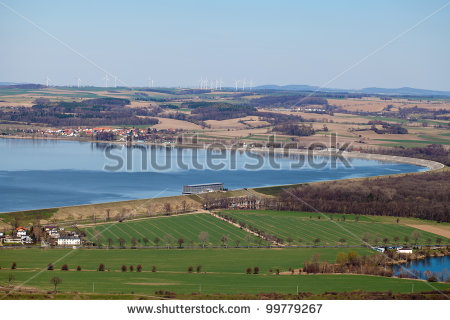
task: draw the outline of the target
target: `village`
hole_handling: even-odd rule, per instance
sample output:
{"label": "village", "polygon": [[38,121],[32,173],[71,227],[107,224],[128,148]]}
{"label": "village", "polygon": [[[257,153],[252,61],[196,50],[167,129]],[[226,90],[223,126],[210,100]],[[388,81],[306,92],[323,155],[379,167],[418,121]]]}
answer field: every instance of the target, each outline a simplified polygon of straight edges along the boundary
{"label": "village", "polygon": [[15,129],[14,132],[2,131],[2,135],[19,134],[23,136],[27,136],[39,138],[88,138],[100,141],[111,141],[126,142],[131,140],[138,141],[145,141],[157,143],[174,143],[176,140],[176,134],[181,132],[181,129],[158,129],[149,127],[147,128],[118,128],[104,127],[80,128],[59,128],[37,129]]}
{"label": "village", "polygon": [[0,232],[0,246],[21,246],[40,245],[42,247],[52,246],[69,247],[79,246],[83,244],[82,236],[74,231],[67,231],[65,228],[56,226],[32,227],[29,229],[20,226],[16,228],[8,235],[4,232]]}

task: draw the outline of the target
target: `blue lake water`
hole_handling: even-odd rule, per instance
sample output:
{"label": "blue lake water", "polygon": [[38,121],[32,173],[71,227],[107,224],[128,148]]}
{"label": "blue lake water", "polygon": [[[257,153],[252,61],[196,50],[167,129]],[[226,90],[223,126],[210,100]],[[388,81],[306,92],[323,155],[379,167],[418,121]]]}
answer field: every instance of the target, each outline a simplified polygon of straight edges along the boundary
{"label": "blue lake water", "polygon": [[[445,256],[443,257],[431,257],[420,260],[411,261],[407,263],[395,266],[394,271],[397,276],[399,273],[410,274],[415,274],[421,279],[426,279],[425,271],[429,271],[433,274],[434,273],[440,281],[445,281],[450,275],[450,256]],[[407,269],[408,271],[404,270]]]}
{"label": "blue lake water", "polygon": [[[112,149],[106,144],[70,141],[14,139],[0,139],[0,212],[106,202],[177,195],[181,194],[182,186],[188,184],[223,182],[226,188],[232,189],[278,185],[392,174],[397,173],[423,171],[427,168],[406,164],[360,159],[349,159],[349,168],[338,159],[333,166],[333,161],[327,157],[287,157],[268,155],[260,155],[228,151],[224,154],[198,149],[186,149],[151,146],[128,148],[114,144]],[[116,167],[120,164],[119,157],[123,160],[124,165],[111,171],[105,170],[105,166]],[[109,156],[105,156],[105,151],[108,146]],[[293,163],[298,167],[292,168]],[[212,165],[220,167],[211,168]]]}

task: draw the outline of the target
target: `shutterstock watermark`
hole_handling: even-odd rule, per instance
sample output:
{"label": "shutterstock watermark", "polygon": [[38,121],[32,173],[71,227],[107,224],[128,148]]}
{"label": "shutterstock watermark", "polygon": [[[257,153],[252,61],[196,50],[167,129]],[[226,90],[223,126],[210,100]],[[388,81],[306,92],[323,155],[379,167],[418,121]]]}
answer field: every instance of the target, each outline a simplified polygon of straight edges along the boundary
{"label": "shutterstock watermark", "polygon": [[338,145],[336,134],[330,134],[328,143],[316,142],[301,146],[298,141],[282,142],[277,142],[274,136],[270,136],[267,141],[249,144],[239,143],[229,145],[217,142],[209,144],[199,144],[196,137],[190,137],[178,136],[176,140],[180,143],[155,144],[129,143],[125,145],[109,144],[104,149],[105,162],[104,170],[113,172],[124,171],[151,171],[196,170],[256,170],[269,169],[274,170],[297,169],[305,167],[316,169],[321,169],[325,167],[334,168],[340,166],[351,168],[351,162],[343,155],[349,150],[350,144]]}

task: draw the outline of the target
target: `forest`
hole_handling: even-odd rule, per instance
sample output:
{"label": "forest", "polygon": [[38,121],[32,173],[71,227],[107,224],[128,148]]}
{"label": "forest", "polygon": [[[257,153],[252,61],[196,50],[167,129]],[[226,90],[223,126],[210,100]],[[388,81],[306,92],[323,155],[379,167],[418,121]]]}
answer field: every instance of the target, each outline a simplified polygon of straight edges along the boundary
{"label": "forest", "polygon": [[0,120],[7,121],[23,122],[28,124],[33,123],[45,124],[55,126],[88,126],[111,125],[153,125],[159,122],[156,118],[144,118],[152,115],[147,109],[133,109],[126,106],[131,102],[127,99],[107,98],[86,99],[80,102],[69,102],[63,101],[53,102],[48,99],[42,98],[37,98],[32,107],[6,108],[0,111]]}
{"label": "forest", "polygon": [[367,153],[383,154],[388,155],[407,157],[417,158],[429,160],[439,162],[447,166],[450,166],[450,151],[439,144],[432,144],[424,147],[420,147],[406,148],[402,147],[380,148],[365,148],[360,150],[360,152]]}
{"label": "forest", "polygon": [[443,172],[432,172],[426,173],[352,180],[333,181],[315,184],[305,184],[297,187],[284,190],[277,195],[275,200],[270,200],[266,203],[266,207],[281,210],[314,211],[333,213],[346,213],[403,217],[411,217],[442,222],[450,222],[450,209],[448,205],[450,201],[450,171]]}
{"label": "forest", "polygon": [[274,132],[277,132],[289,135],[300,136],[310,136],[315,134],[315,131],[311,125],[307,126],[306,125],[302,125],[287,123],[288,124],[284,124],[276,126],[273,129]]}
{"label": "forest", "polygon": [[296,106],[317,105],[328,106],[328,100],[322,97],[311,96],[305,95],[294,95],[274,95],[257,98],[251,100],[251,105],[259,107],[291,107]]}

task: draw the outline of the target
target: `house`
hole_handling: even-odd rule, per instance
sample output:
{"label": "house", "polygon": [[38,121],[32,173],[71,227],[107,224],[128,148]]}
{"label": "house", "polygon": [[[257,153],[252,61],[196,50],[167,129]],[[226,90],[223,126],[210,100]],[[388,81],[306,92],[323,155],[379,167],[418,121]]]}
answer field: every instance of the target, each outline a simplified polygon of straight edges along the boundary
{"label": "house", "polygon": [[408,248],[405,247],[397,249],[397,252],[400,254],[412,254],[413,252],[412,248]]}
{"label": "house", "polygon": [[19,228],[16,228],[17,233],[17,237],[19,237],[26,236],[27,234],[27,233],[26,229],[22,227],[17,227]]}
{"label": "house", "polygon": [[8,243],[12,243],[21,244],[22,243],[21,238],[5,238],[4,240],[3,238],[3,243],[8,244]]}
{"label": "house", "polygon": [[81,245],[81,240],[79,237],[75,236],[66,236],[62,237],[59,237],[57,240],[57,245],[60,246],[72,246]]}
{"label": "house", "polygon": [[32,238],[29,236],[22,236],[21,239],[22,244],[32,244],[33,242]]}

